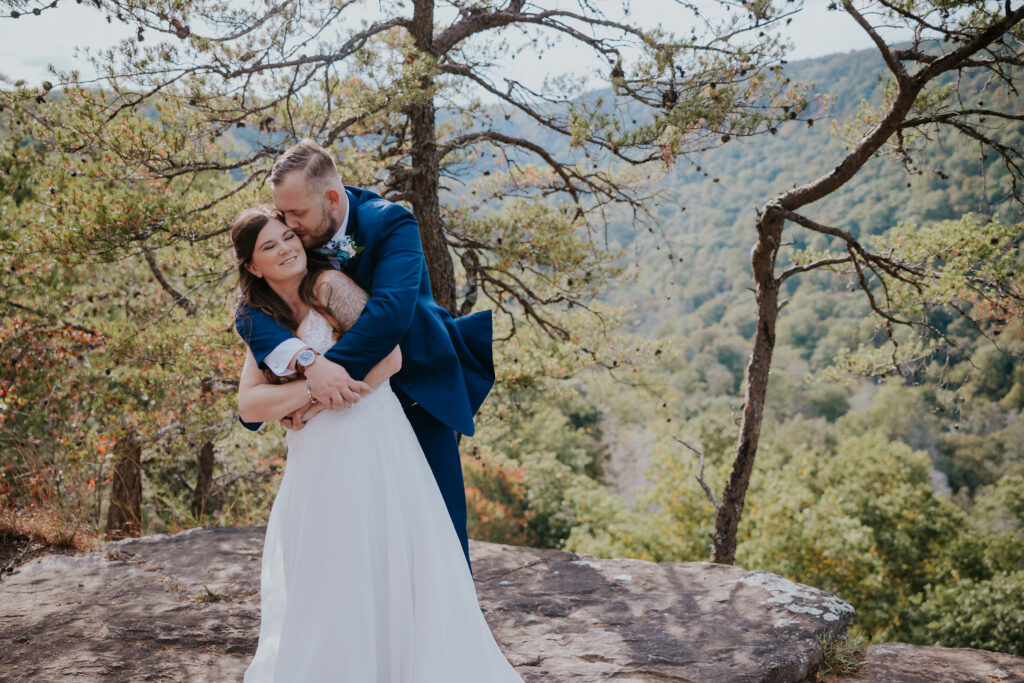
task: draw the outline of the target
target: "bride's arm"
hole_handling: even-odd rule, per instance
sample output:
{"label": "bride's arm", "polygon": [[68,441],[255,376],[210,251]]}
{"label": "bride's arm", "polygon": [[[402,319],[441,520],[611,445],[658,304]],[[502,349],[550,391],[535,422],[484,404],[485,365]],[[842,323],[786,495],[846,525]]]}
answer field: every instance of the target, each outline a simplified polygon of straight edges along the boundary
{"label": "bride's arm", "polygon": [[238,389],[238,413],[244,422],[267,422],[280,420],[300,408],[309,405],[309,397],[304,380],[300,380],[278,385],[270,384],[260,369],[251,351],[247,349]]}
{"label": "bride's arm", "polygon": [[[317,284],[317,294],[319,299],[339,321],[346,332],[355,324],[368,299],[367,293],[351,278],[337,271],[327,270],[319,276]],[[385,381],[401,369],[402,359],[400,348],[396,346],[393,350],[372,368],[363,381],[375,390]]]}
{"label": "bride's arm", "polygon": [[400,349],[397,345],[388,355],[374,366],[363,380],[375,391],[385,381],[401,369],[402,358]]}

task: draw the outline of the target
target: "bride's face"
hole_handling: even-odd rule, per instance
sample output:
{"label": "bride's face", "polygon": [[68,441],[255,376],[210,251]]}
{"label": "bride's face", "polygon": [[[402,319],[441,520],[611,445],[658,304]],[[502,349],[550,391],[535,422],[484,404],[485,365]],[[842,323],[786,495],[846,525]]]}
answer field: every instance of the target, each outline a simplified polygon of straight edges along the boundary
{"label": "bride's face", "polygon": [[279,220],[270,219],[261,230],[256,240],[253,253],[246,267],[255,276],[265,278],[268,283],[290,280],[305,274],[307,262],[302,243],[296,233]]}

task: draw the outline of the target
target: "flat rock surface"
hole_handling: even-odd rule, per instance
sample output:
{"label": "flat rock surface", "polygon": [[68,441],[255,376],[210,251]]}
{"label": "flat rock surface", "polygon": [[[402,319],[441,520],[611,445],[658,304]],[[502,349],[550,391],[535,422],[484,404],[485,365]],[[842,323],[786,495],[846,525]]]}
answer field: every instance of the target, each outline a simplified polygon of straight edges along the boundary
{"label": "flat rock surface", "polygon": [[1007,654],[971,649],[929,647],[899,643],[886,643],[868,647],[856,681],[871,683],[921,683],[925,682],[946,683],[1019,683],[1024,681],[1024,658]]}
{"label": "flat rock surface", "polygon": [[[829,594],[765,573],[706,563],[653,563],[631,560],[601,560],[560,551],[506,546],[473,541],[470,546],[480,604],[499,644],[525,681],[802,681],[809,677],[822,657],[815,635],[829,629],[841,633],[852,620],[853,608]],[[160,535],[107,543],[93,553],[77,556],[50,554],[30,560],[0,580],[0,681],[239,681],[257,645],[259,622],[259,572],[265,526],[250,527],[193,529],[172,536]]]}

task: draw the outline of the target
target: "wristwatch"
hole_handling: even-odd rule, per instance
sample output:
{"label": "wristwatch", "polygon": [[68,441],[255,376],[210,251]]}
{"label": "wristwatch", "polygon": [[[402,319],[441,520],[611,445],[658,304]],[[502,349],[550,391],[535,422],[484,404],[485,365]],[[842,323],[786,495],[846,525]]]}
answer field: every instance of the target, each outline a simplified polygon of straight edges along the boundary
{"label": "wristwatch", "polygon": [[310,348],[304,348],[298,355],[296,359],[295,366],[296,371],[303,375],[308,368],[312,364],[320,354]]}

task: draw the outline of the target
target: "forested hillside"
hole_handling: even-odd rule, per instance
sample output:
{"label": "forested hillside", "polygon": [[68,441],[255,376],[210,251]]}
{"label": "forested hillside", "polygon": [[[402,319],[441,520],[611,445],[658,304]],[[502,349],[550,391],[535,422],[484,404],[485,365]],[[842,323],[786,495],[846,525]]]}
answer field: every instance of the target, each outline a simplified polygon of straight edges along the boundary
{"label": "forested hillside", "polygon": [[[994,321],[979,330],[953,310],[934,310],[931,317],[956,343],[898,375],[889,368],[863,378],[854,359],[842,354],[881,345],[885,336],[850,272],[810,273],[786,281],[762,447],[743,521],[737,562],[832,590],[858,607],[857,629],[878,639],[901,639],[1022,652],[1024,622],[1011,606],[1024,599],[1024,400],[1024,327],[1019,317]],[[601,298],[622,310],[622,330],[662,349],[645,363],[625,365],[519,396],[518,406],[471,443],[488,453],[482,460],[468,462],[486,499],[503,502],[508,508],[477,507],[478,533],[484,537],[556,545],[597,554],[663,560],[705,560],[715,511],[698,481],[700,459],[682,440],[706,454],[704,477],[714,493],[721,490],[731,457],[755,317],[749,259],[756,210],[775,193],[826,172],[841,158],[843,129],[862,103],[880,98],[878,53],[866,51],[789,64],[786,73],[828,93],[828,102],[768,136],[739,140],[650,179],[662,188],[652,232],[637,234],[624,213],[608,232],[630,279]],[[1021,206],[1008,201],[1009,178],[998,159],[982,159],[978,144],[961,137],[944,139],[910,172],[896,159],[874,158],[849,187],[823,201],[817,215],[859,237],[884,236],[900,222],[928,225],[965,216],[1020,224]],[[822,250],[830,245],[795,234],[796,247]],[[527,532],[510,532],[504,515],[526,519]],[[1019,148],[1024,142],[1019,123],[1005,138]],[[1003,87],[992,86],[990,97],[1022,99]],[[508,463],[500,477],[485,475],[498,462]]]}

